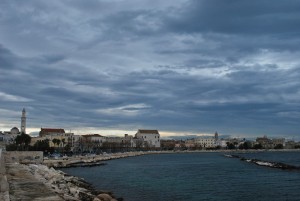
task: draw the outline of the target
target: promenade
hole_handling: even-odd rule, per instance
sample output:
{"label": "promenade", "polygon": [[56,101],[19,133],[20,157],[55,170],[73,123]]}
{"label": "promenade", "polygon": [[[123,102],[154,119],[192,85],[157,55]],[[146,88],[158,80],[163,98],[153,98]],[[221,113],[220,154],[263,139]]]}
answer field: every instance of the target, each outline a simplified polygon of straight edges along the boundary
{"label": "promenade", "polygon": [[52,191],[41,181],[34,177],[32,173],[22,165],[18,163],[5,163],[4,156],[0,148],[0,200],[3,201],[41,201],[43,200],[60,201],[64,200]]}
{"label": "promenade", "polygon": [[28,169],[24,168],[25,167],[19,164],[6,164],[6,171],[7,179],[9,186],[9,197],[11,201],[20,201],[18,200],[27,201],[43,201],[47,200],[56,201],[62,201],[64,200],[57,195],[57,194],[52,191],[42,182],[35,178],[31,172],[28,172]]}

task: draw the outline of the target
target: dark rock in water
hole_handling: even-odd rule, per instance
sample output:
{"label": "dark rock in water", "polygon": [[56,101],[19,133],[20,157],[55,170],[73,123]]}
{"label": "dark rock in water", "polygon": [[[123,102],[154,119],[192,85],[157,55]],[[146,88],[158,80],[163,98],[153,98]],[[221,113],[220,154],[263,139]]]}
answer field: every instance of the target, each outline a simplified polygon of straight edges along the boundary
{"label": "dark rock in water", "polygon": [[278,162],[274,162],[264,161],[256,159],[255,159],[250,160],[257,165],[270,167],[271,168],[275,168],[285,170],[300,170],[300,167],[292,165],[289,165],[284,163]]}
{"label": "dark rock in water", "polygon": [[263,166],[271,168],[275,168],[285,170],[295,170],[300,171],[300,166],[289,165],[284,163],[279,162],[265,161],[257,159],[249,159],[242,157],[238,155],[223,155],[230,158],[238,158],[242,161],[244,161],[256,164],[256,165]]}
{"label": "dark rock in water", "polygon": [[98,195],[97,194],[97,198],[101,200],[102,201],[110,201],[114,198],[112,196],[108,194],[103,193]]}
{"label": "dark rock in water", "polygon": [[106,163],[94,162],[88,163],[82,162],[79,162],[75,163],[67,164],[66,166],[62,166],[59,168],[63,168],[78,167],[90,167],[99,166],[106,165]]}
{"label": "dark rock in water", "polygon": [[225,157],[232,158],[239,158],[241,157],[237,155],[225,154],[224,155]]}
{"label": "dark rock in water", "polygon": [[93,201],[95,196],[95,195],[83,192],[79,192],[79,196],[80,200],[89,201]]}

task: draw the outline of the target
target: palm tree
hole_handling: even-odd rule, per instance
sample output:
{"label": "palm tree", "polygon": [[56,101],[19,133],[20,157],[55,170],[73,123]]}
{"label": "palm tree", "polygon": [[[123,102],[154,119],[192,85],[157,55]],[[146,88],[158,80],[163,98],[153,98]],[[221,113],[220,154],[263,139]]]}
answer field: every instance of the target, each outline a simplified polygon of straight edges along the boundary
{"label": "palm tree", "polygon": [[54,138],[52,141],[55,146],[56,143],[58,147],[59,145],[61,141],[61,140]]}

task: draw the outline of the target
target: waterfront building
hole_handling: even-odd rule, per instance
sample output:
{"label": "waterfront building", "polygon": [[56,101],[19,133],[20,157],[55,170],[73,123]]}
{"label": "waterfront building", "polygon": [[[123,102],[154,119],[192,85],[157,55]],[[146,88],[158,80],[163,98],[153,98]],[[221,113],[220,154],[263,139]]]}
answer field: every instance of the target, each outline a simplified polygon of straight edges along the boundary
{"label": "waterfront building", "polygon": [[135,137],[144,141],[144,145],[142,146],[146,147],[146,146],[158,148],[160,147],[160,135],[158,131],[159,130],[149,130],[139,129],[136,134]]}
{"label": "waterfront building", "polygon": [[216,144],[216,145],[221,147],[222,148],[226,148],[229,141],[230,140],[223,139],[221,139],[217,141]]}
{"label": "waterfront building", "polygon": [[273,141],[266,136],[262,136],[264,137],[260,137],[256,138],[256,144],[261,144],[263,148],[265,148],[270,149],[268,148],[273,148],[272,142]]}
{"label": "waterfront building", "polygon": [[21,133],[25,133],[26,135],[26,112],[24,107],[22,111],[21,122]]}
{"label": "waterfront building", "polygon": [[286,146],[285,145],[285,139],[283,138],[275,138],[271,139],[266,136],[262,136],[264,137],[260,137],[256,138],[256,143],[259,144],[260,144],[264,147],[262,148],[268,149],[272,149],[278,145]]}
{"label": "waterfront building", "polygon": [[189,139],[185,141],[185,147],[188,149],[192,149],[196,147],[197,147],[197,142],[196,144],[194,139]]}
{"label": "waterfront building", "polygon": [[[75,134],[72,133],[51,133],[53,134],[49,134],[44,137],[49,140],[49,143],[50,147],[64,147],[68,144],[72,147],[74,143],[72,139],[73,139],[73,135]],[[60,143],[58,144],[56,144],[52,141],[55,139],[59,140]]]}
{"label": "waterfront building", "polygon": [[103,136],[98,134],[85,134],[87,135],[82,135],[78,144],[80,146],[74,150],[79,150],[83,152],[94,152],[100,149],[101,146],[102,148],[103,143],[106,142],[106,137]]}
{"label": "waterfront building", "polygon": [[98,134],[85,134],[87,135],[83,135],[81,136],[84,141],[91,142],[95,142],[100,144],[101,146],[102,144],[102,143],[106,141],[106,137],[103,136]]}
{"label": "waterfront building", "polygon": [[195,143],[196,143],[202,147],[205,148],[211,148],[216,147],[216,141],[214,137],[202,136],[200,137],[199,137],[195,139]]}
{"label": "waterfront building", "polygon": [[65,133],[65,130],[60,128],[59,129],[57,128],[41,128],[41,131],[39,132],[39,136],[42,137],[49,135],[51,135],[55,134],[60,135]]}
{"label": "waterfront building", "polygon": [[201,136],[195,139],[195,143],[199,146],[201,146],[203,148],[213,148],[217,146],[218,145],[219,137],[217,132],[215,132],[214,136]]}
{"label": "waterfront building", "polygon": [[296,142],[292,140],[285,142],[285,147],[284,145],[285,149],[294,149],[296,145]]}
{"label": "waterfront building", "polygon": [[82,136],[80,135],[74,135],[73,134],[72,139],[71,151],[76,152],[80,152],[78,151],[82,150]]}
{"label": "waterfront building", "polygon": [[[140,140],[136,138],[135,138],[131,135],[125,134],[123,138],[122,139],[122,143],[125,147],[129,147],[133,148],[131,147],[136,147],[139,143]],[[142,144],[141,142],[140,144]]]}
{"label": "waterfront building", "polygon": [[161,140],[161,146],[162,150],[174,150],[176,142],[176,141],[172,139],[173,140]]}
{"label": "waterfront building", "polygon": [[[58,128],[60,129],[54,128],[41,128],[41,130],[39,133],[39,137],[33,137],[32,140],[32,145],[36,142],[40,140],[49,140],[49,146],[52,147],[64,147],[67,145],[73,147],[75,142],[74,139],[74,133],[66,133],[64,129]],[[55,139],[57,140],[54,140]]]}
{"label": "waterfront building", "polygon": [[272,142],[274,147],[277,145],[281,145],[280,144],[284,146],[285,146],[285,138],[272,138]]}
{"label": "waterfront building", "polygon": [[16,136],[17,135],[13,135],[5,133],[0,132],[0,148],[6,149],[5,148],[5,147],[8,143],[9,144],[13,143]]}

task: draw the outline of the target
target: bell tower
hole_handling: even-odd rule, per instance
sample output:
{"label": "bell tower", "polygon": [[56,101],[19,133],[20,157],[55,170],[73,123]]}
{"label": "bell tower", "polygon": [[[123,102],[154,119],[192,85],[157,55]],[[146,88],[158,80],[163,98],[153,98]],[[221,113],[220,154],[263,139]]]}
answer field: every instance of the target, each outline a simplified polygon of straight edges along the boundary
{"label": "bell tower", "polygon": [[26,112],[24,107],[22,111],[21,124],[21,133],[25,133],[26,135]]}
{"label": "bell tower", "polygon": [[216,131],[214,136],[216,141],[218,141],[219,137],[218,132],[217,133]]}

